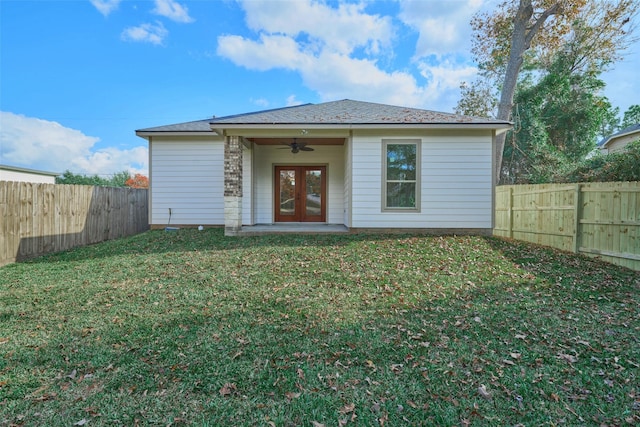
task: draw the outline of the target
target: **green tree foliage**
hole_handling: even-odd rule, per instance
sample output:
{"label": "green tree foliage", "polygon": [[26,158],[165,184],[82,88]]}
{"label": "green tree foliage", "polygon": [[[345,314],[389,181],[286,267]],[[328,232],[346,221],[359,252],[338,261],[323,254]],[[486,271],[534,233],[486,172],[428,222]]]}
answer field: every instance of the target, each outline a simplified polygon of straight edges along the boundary
{"label": "green tree foliage", "polygon": [[[514,117],[514,100],[518,86],[523,79],[521,72],[548,70],[559,54],[567,51],[568,43],[574,43],[569,49],[581,48],[576,52],[573,72],[584,73],[593,69],[601,70],[616,61],[634,39],[631,35],[634,28],[633,19],[637,13],[636,0],[616,0],[604,2],[596,0],[503,0],[492,13],[482,13],[475,16],[471,23],[474,32],[472,53],[480,68],[479,82],[462,89],[463,98],[456,111],[470,113],[486,111],[497,105],[495,116],[499,119],[510,120]],[[504,170],[501,166],[505,139],[501,135],[496,140],[496,164],[498,176]],[[492,94],[496,97],[490,102],[478,103],[483,94]],[[495,89],[486,92],[485,86]]]}
{"label": "green tree foliage", "polygon": [[626,111],[625,111],[623,119],[620,128],[623,129],[636,124],[640,124],[640,105],[633,105]]}
{"label": "green tree foliage", "polygon": [[627,145],[625,151],[608,154],[599,154],[581,162],[572,170],[564,176],[556,176],[555,182],[600,182],[623,181],[640,181],[640,139]]}
{"label": "green tree foliage", "polygon": [[104,178],[97,175],[89,175],[75,174],[68,170],[66,170],[61,176],[56,178],[56,184],[88,185],[96,186],[119,187],[126,187],[125,183],[130,177],[129,171],[123,171],[116,173],[111,178]]}
{"label": "green tree foliage", "polygon": [[597,94],[605,85],[598,77],[600,72],[588,69],[576,71],[574,54],[569,50],[558,55],[544,75],[536,82],[531,79],[521,82],[515,98],[515,111],[514,115],[515,129],[508,135],[504,153],[502,176],[502,183],[538,183],[551,182],[558,173],[572,169],[595,148],[597,139],[604,124],[609,119],[612,108],[607,99]]}

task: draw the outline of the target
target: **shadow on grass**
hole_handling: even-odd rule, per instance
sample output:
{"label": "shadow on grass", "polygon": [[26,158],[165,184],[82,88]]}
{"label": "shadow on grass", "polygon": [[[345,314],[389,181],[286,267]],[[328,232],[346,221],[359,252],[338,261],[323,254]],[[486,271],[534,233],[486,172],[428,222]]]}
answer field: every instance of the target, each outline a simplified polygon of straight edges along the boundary
{"label": "shadow on grass", "polygon": [[[346,322],[320,313],[341,313],[328,306],[309,311],[302,299],[286,303],[272,299],[265,302],[259,293],[243,305],[210,297],[188,303],[175,301],[158,312],[140,294],[125,300],[127,304],[140,304],[140,309],[117,323],[108,321],[86,333],[87,320],[73,318],[44,345],[26,355],[7,357],[7,367],[48,373],[49,380],[14,390],[8,385],[6,399],[29,403],[31,411],[46,413],[60,406],[65,408],[65,421],[87,417],[86,408],[105,413],[105,402],[112,402],[117,409],[111,416],[115,421],[138,417],[151,404],[164,422],[197,402],[199,417],[221,425],[249,425],[280,417],[282,424],[309,425],[309,408],[314,406],[313,419],[336,426],[350,403],[355,405],[361,425],[377,425],[381,413],[387,415],[389,424],[453,425],[467,419],[500,416],[494,422],[505,425],[562,421],[566,407],[581,415],[607,398],[610,388],[583,384],[571,365],[556,356],[567,352],[578,323],[564,314],[563,302],[572,297],[570,288],[555,287],[553,299],[536,296],[548,283],[518,278],[505,285],[501,276],[494,282],[458,289],[450,293],[405,302],[387,294]],[[580,331],[582,339],[591,341],[590,347],[581,351],[578,367],[588,377],[597,378],[602,366],[589,362],[589,355],[603,359],[602,348],[591,335],[606,327],[595,321],[593,330]],[[633,387],[621,381],[629,376],[621,373],[616,401],[601,409],[601,421],[620,422],[615,416],[631,407]],[[531,252],[514,254],[508,244],[493,242],[517,262],[522,262]],[[476,393],[479,385],[486,384],[492,399],[483,399]],[[571,396],[588,386],[592,391],[579,400]],[[632,360],[629,348],[615,357]],[[592,309],[585,305],[578,315],[588,315]],[[191,413],[185,421],[197,422]],[[165,288],[156,297],[164,297]]]}
{"label": "shadow on grass", "polygon": [[490,247],[518,267],[543,280],[553,283],[567,283],[571,281],[584,281],[589,275],[589,283],[597,283],[602,285],[615,284],[619,281],[635,281],[636,285],[640,285],[640,273],[627,268],[618,266],[584,255],[570,253],[547,247],[530,243],[494,237],[488,237],[484,239]]}
{"label": "shadow on grass", "polygon": [[142,255],[147,254],[164,254],[197,251],[225,251],[240,250],[249,248],[296,247],[328,247],[335,246],[340,247],[359,242],[368,241],[373,242],[407,237],[413,234],[376,234],[372,233],[350,234],[339,234],[297,235],[289,234],[237,237],[225,237],[223,228],[212,228],[201,231],[186,228],[172,231],[158,230],[152,230],[137,235],[47,255],[23,261],[23,263],[44,263],[60,261],[78,261],[130,254]]}

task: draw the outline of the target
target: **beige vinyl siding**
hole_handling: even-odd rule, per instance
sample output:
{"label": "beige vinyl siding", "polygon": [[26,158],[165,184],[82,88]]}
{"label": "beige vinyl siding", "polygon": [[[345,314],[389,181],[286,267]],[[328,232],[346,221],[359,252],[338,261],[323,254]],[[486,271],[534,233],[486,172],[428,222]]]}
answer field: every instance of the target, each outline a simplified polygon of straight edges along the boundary
{"label": "beige vinyl siding", "polygon": [[151,211],[150,224],[155,225],[165,225],[169,223],[169,209],[171,209],[171,224],[180,225],[224,225],[224,201],[223,197],[224,185],[224,142],[222,138],[208,137],[182,137],[153,137],[151,141]]}
{"label": "beige vinyl siding", "polygon": [[[354,136],[352,177],[353,181],[352,228],[492,228],[492,137],[490,132],[450,131],[441,131],[436,133],[424,132],[420,134],[408,132],[400,135],[366,135]],[[420,180],[420,212],[382,212],[382,181],[381,177],[382,163],[382,139],[392,138],[397,139],[419,137],[422,142]]]}
{"label": "beige vinyl siding", "polygon": [[607,145],[606,149],[607,153],[611,153],[620,152],[624,151],[626,149],[626,145],[636,140],[640,140],[640,130],[632,134],[619,137],[611,140]]}
{"label": "beige vinyl siding", "polygon": [[254,194],[255,224],[269,224],[274,222],[274,213],[273,209],[274,197],[274,165],[327,165],[327,223],[336,224],[342,224],[344,220],[344,146],[322,146],[311,143],[309,145],[314,148],[314,152],[302,152],[295,154],[279,146],[265,145],[256,145],[254,154],[256,161],[254,167]]}

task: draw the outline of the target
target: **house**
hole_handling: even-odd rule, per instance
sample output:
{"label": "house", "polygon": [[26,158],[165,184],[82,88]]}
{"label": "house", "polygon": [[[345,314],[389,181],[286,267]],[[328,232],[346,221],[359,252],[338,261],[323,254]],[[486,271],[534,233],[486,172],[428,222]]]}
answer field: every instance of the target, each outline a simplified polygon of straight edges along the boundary
{"label": "house", "polygon": [[625,128],[620,131],[601,140],[598,144],[603,153],[610,154],[608,153],[620,152],[624,150],[627,144],[640,139],[640,123]]}
{"label": "house", "polygon": [[49,172],[24,168],[2,165],[0,165],[0,181],[10,181],[23,182],[38,183],[55,184],[55,178],[60,175],[60,173],[54,172]]}
{"label": "house", "polygon": [[337,224],[351,231],[405,229],[442,233],[490,234],[493,226],[494,170],[494,142],[496,135],[512,128],[509,122],[351,100],[316,103],[136,130],[136,134],[148,140],[150,161],[150,224],[152,228],[175,226],[224,225],[226,234],[233,235],[249,232],[255,225],[309,224]]}

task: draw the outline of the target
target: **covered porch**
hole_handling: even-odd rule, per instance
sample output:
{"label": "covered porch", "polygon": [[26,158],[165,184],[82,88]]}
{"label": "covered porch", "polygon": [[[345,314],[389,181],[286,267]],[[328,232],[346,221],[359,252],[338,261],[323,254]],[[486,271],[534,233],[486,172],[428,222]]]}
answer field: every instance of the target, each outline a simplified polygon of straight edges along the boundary
{"label": "covered porch", "polygon": [[279,129],[277,134],[261,129],[225,129],[225,234],[230,235],[243,235],[289,233],[343,233],[348,231],[348,187],[345,180],[349,141],[348,133],[343,132],[303,129]]}

